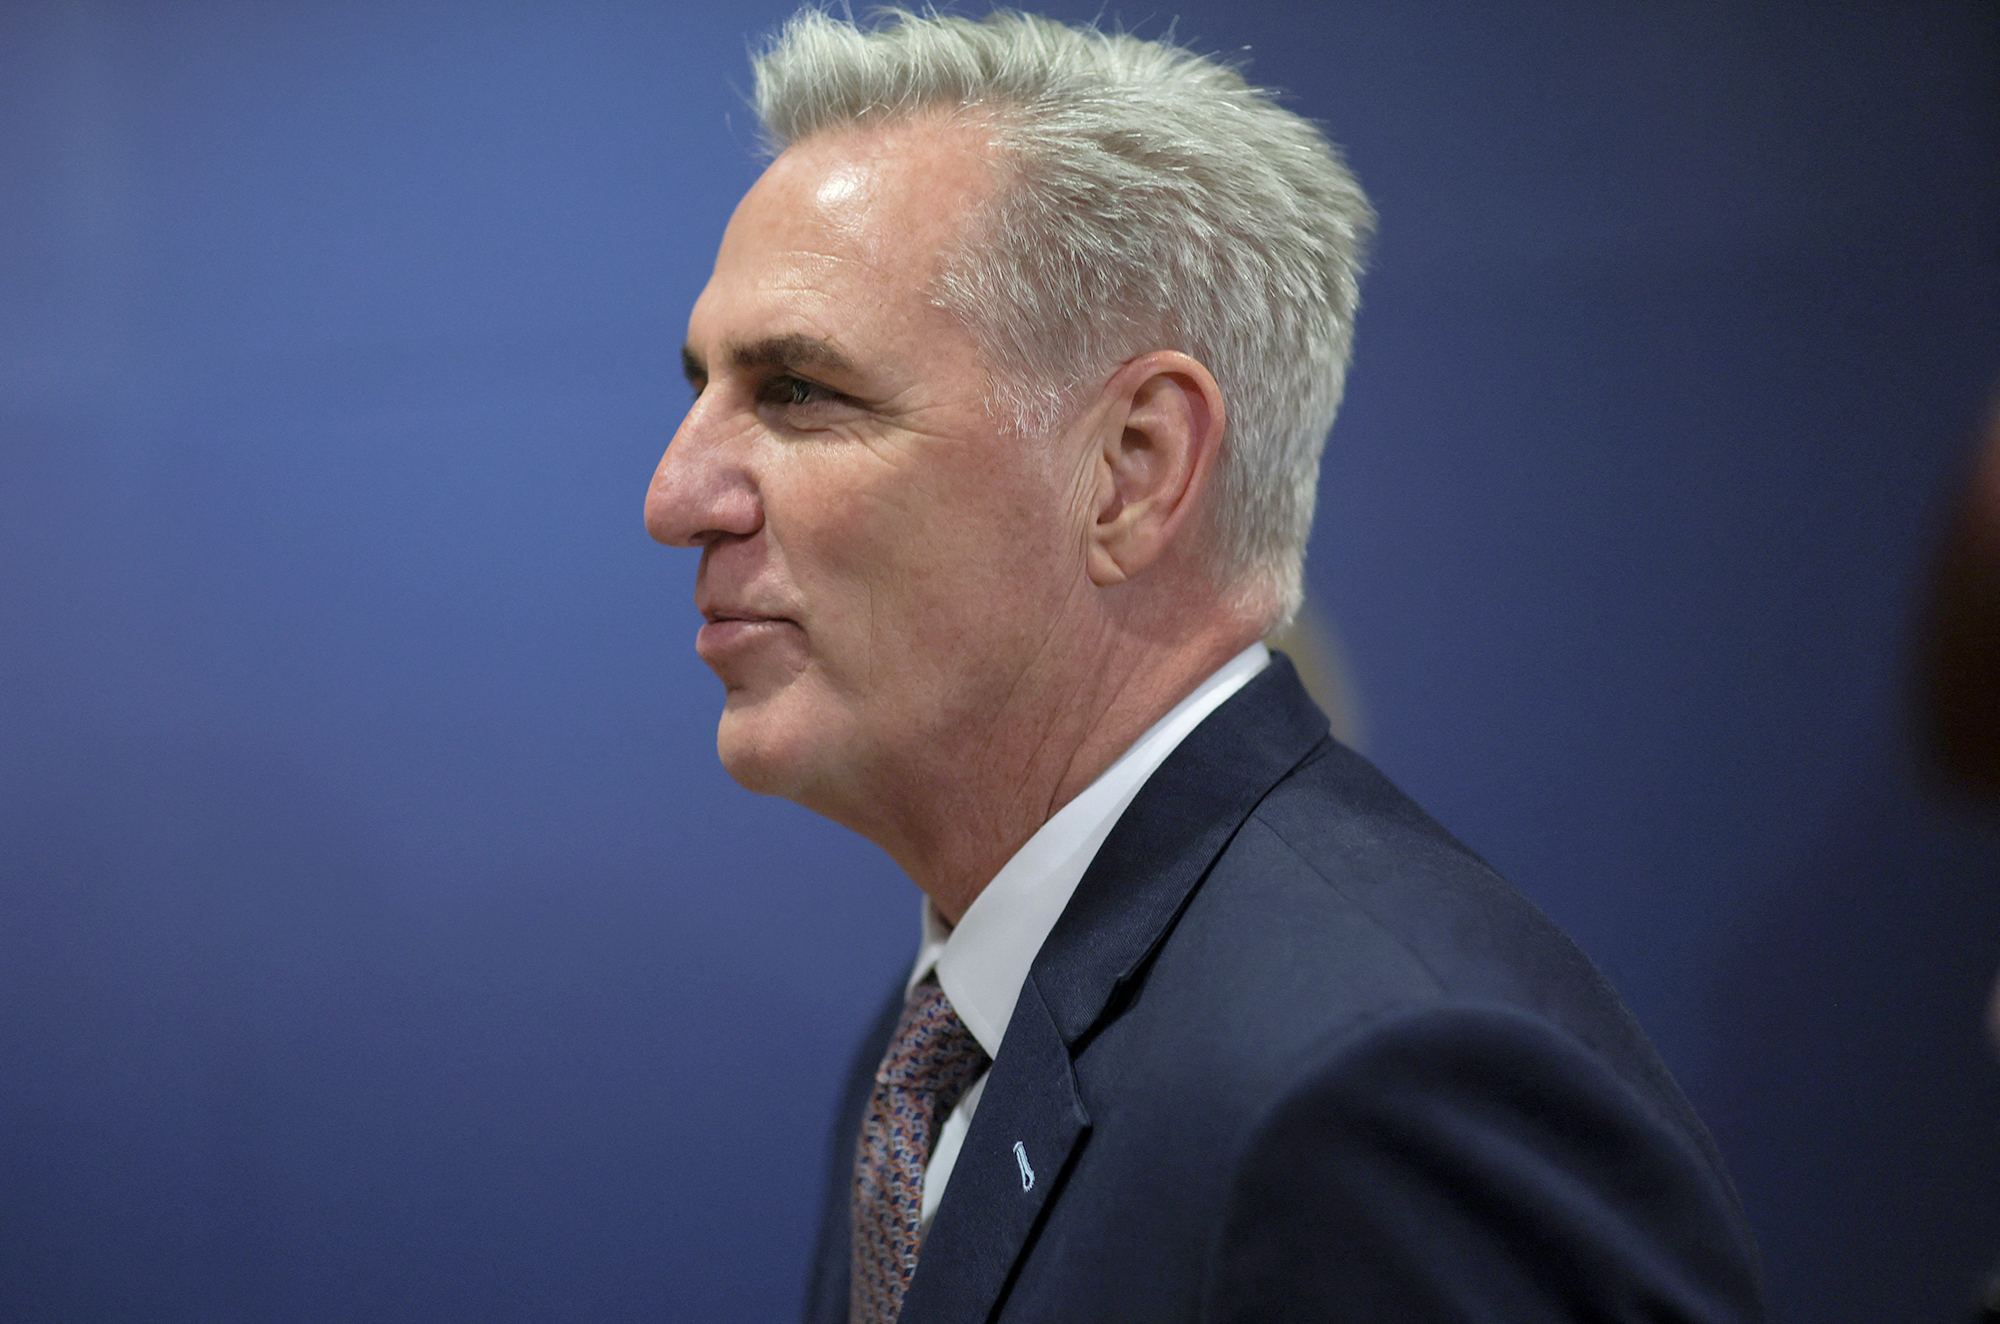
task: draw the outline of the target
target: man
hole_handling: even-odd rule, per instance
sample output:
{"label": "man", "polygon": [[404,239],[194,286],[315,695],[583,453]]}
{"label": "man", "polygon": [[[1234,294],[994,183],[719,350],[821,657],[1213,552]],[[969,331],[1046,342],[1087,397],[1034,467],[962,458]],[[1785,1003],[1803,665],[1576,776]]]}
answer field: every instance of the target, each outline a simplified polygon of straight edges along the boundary
{"label": "man", "polygon": [[880,844],[925,894],[921,955],[866,1043],[840,1114],[809,1320],[1749,1319],[1758,1312],[1749,1238],[1711,1142],[1613,994],[1551,924],[1328,732],[1288,665],[1257,641],[1295,609],[1320,447],[1340,395],[1369,206],[1323,136],[1218,65],[1171,47],[1002,14],[982,22],[898,14],[870,31],[807,12],[758,61],[757,106],[778,154],[735,212],[689,324],[685,366],[697,395],[647,495],[648,529],[663,543],[700,548],[698,651],[726,688],[717,748],[739,783],[798,801]]}

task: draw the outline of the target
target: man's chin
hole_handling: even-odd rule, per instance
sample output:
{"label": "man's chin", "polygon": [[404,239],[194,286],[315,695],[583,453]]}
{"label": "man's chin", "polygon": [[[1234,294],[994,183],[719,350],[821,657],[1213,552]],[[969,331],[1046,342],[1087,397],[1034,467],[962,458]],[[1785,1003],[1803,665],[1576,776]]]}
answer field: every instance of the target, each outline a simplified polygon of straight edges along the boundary
{"label": "man's chin", "polygon": [[769,711],[770,703],[740,703],[733,695],[720,718],[717,733],[717,752],[724,769],[739,785],[755,793],[798,800],[811,779],[807,770],[813,762],[811,754],[814,743],[795,724],[777,720],[779,715]]}
{"label": "man's chin", "polygon": [[790,799],[791,780],[785,776],[781,767],[774,761],[758,755],[734,750],[722,740],[718,738],[718,752],[725,770],[739,786],[754,793]]}

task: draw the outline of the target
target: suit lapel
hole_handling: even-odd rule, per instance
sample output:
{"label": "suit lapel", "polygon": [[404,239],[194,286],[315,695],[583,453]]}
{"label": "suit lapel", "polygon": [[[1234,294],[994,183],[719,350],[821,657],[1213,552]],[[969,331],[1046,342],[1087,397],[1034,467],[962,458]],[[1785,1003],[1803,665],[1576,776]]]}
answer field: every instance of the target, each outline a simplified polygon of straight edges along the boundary
{"label": "suit lapel", "polygon": [[1161,764],[1106,839],[1030,969],[1067,1044],[1076,1045],[1099,1022],[1114,994],[1140,972],[1209,868],[1260,800],[1328,736],[1328,721],[1306,694],[1288,658],[1274,653],[1271,664],[1200,725]]}
{"label": "suit lapel", "polygon": [[966,1324],[991,1317],[1048,1202],[1055,1198],[1072,1154],[1085,1140],[1090,1123],[1073,1067],[1073,1052],[1110,1010],[1118,991],[1142,970],[1218,854],[1262,797],[1327,736],[1327,720],[1304,693],[1288,660],[1277,654],[1270,665],[1192,732],[1159,767],[1110,833],[1032,965],[923,1251],[900,1317],[904,1324]]}
{"label": "suit lapel", "polygon": [[922,1251],[899,1318],[902,1324],[930,1321],[953,1324],[985,1319],[1001,1296],[1016,1261],[1060,1179],[1071,1153],[1088,1129],[1089,1120],[1078,1095],[1070,1055],[1030,975],[1023,988],[948,1187]]}

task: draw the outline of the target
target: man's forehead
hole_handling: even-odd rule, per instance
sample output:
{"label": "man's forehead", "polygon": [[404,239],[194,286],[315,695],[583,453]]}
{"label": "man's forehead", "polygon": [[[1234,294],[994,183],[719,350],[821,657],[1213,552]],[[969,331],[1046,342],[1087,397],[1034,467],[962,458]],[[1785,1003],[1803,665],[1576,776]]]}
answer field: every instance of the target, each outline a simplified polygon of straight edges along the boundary
{"label": "man's forehead", "polygon": [[990,197],[996,184],[990,162],[990,135],[974,127],[933,116],[887,124],[825,131],[786,148],[747,194],[737,219],[776,223],[797,238],[816,237],[836,256],[848,257],[879,267],[906,273],[913,263],[934,263],[959,239],[965,219]]}
{"label": "man's forehead", "polygon": [[[726,230],[711,279],[690,317],[687,368],[694,378],[730,367],[844,368],[861,362],[880,363],[883,353],[915,353],[945,332],[946,315],[929,297],[970,216],[990,195],[994,182],[985,158],[986,138],[958,126],[917,122],[820,133],[785,150],[744,197]],[[845,346],[849,363],[834,363]]]}

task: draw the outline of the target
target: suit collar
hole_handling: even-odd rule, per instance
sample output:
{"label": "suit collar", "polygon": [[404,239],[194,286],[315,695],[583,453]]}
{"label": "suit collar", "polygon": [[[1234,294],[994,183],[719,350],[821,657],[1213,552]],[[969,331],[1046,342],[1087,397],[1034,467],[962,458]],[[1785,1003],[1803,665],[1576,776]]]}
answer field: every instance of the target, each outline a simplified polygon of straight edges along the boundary
{"label": "suit collar", "polygon": [[953,931],[938,923],[928,900],[924,909],[924,941],[909,981],[912,987],[933,968],[950,1002],[989,1056],[998,1056],[1017,999],[1035,959],[1107,837],[1161,763],[1219,707],[1268,666],[1272,656],[1261,642],[1239,652],[1148,728],[1099,777],[1055,813],[1001,869],[973,901]]}
{"label": "suit collar", "polygon": [[1095,1026],[1118,987],[1131,978],[1162,939],[1201,878],[1262,797],[1328,735],[1328,721],[1305,692],[1289,659],[1274,653],[1271,664],[1220,707],[1163,762],[1110,833],[1035,960],[1030,973],[1065,1043],[1073,1045]]}
{"label": "suit collar", "polygon": [[1264,795],[1327,736],[1327,721],[1306,695],[1288,659],[1275,654],[1271,664],[1210,716],[1159,766],[1102,846],[1032,965],[900,1315],[906,1323],[987,1320],[1003,1296],[1018,1260],[1091,1124],[1072,1066],[1075,1046],[1105,1014],[1120,986],[1136,974],[1164,936],[1210,865]]}

